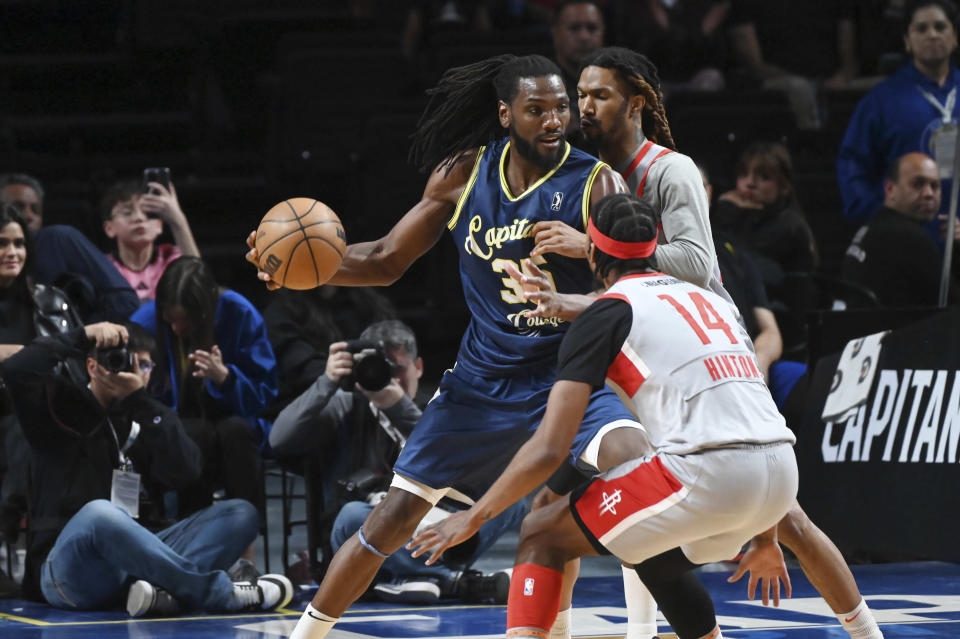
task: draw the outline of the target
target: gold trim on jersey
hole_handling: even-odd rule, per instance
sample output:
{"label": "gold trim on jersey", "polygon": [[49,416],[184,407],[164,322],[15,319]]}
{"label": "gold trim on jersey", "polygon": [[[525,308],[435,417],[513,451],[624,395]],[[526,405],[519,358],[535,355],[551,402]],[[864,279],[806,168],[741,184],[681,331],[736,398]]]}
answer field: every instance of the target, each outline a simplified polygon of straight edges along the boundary
{"label": "gold trim on jersey", "polygon": [[505,162],[511,143],[508,141],[503,150],[500,159],[499,167],[501,186],[504,193],[511,202],[520,200],[536,190],[539,186],[550,178],[564,163],[570,154],[571,148],[570,143],[564,142],[565,148],[563,156],[556,166],[543,176],[522,194],[518,197],[514,197],[511,192],[505,174]]}
{"label": "gold trim on jersey", "polygon": [[481,146],[478,151],[473,168],[467,183],[457,203],[454,213],[447,224],[447,228],[452,231],[456,225],[462,208],[477,179],[481,161],[486,148],[486,146]]}
{"label": "gold trim on jersey", "polygon": [[601,161],[598,161],[592,170],[587,180],[584,191],[582,203],[582,212],[583,228],[580,230],[586,230],[589,217],[590,207],[590,202],[592,187],[596,177],[602,168],[606,167],[609,168],[607,164]]}

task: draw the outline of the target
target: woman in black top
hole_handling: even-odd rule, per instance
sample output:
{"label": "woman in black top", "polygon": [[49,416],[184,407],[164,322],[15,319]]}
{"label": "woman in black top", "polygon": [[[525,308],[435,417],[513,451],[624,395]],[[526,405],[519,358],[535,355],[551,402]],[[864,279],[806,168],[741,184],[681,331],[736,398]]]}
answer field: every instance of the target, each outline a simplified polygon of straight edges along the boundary
{"label": "woman in black top", "polygon": [[66,331],[81,325],[70,301],[62,291],[53,287],[35,283],[32,276],[32,264],[35,258],[31,236],[25,222],[15,208],[4,204],[0,209],[0,362],[16,352],[35,337]]}
{"label": "woman in black top", "polygon": [[[0,205],[0,362],[17,352],[36,337],[67,331],[82,325],[66,295],[54,287],[33,282],[31,266],[35,257],[30,232],[24,220],[12,205]],[[26,444],[16,416],[6,398],[6,392],[0,379],[0,540],[15,541],[26,504]],[[0,571],[0,595],[12,586]]]}

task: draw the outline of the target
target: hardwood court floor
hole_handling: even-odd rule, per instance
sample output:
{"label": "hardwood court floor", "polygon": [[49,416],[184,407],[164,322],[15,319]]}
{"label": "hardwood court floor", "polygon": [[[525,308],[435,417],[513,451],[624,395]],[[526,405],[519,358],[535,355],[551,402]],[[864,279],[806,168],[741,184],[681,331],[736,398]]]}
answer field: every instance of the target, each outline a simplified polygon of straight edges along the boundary
{"label": "hardwood court floor", "polygon": [[[194,615],[173,619],[130,620],[125,612],[73,613],[17,600],[0,601],[0,636],[4,639],[145,639],[190,638],[275,639],[289,634],[312,592],[304,592],[287,610],[267,615]],[[881,626],[887,639],[938,637],[960,637],[960,565],[926,562],[854,567],[854,573]],[[726,584],[728,571],[704,572],[701,577],[714,598],[724,637],[751,639],[837,639],[848,637],[798,569],[790,571],[794,586],[794,598],[783,602],[780,609],[766,608],[745,598],[745,584]],[[505,626],[505,606],[467,606],[455,604],[424,607],[394,606],[378,603],[361,603],[348,610],[329,639],[397,638],[402,639],[489,639],[502,636]],[[583,638],[622,637],[626,626],[620,579],[614,576],[581,578],[575,592],[574,635]],[[664,621],[661,636],[671,636]]]}

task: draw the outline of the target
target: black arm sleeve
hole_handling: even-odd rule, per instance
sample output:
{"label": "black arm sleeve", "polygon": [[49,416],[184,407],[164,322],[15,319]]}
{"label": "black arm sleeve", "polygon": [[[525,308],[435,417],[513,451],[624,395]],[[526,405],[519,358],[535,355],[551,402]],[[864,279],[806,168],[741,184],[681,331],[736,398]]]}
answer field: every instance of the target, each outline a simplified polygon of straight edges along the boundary
{"label": "black arm sleeve", "polygon": [[559,351],[557,380],[577,381],[587,383],[596,388],[604,386],[608,369],[617,356],[630,331],[633,320],[632,307],[623,300],[614,298],[598,299],[578,316],[571,326],[564,338]]}

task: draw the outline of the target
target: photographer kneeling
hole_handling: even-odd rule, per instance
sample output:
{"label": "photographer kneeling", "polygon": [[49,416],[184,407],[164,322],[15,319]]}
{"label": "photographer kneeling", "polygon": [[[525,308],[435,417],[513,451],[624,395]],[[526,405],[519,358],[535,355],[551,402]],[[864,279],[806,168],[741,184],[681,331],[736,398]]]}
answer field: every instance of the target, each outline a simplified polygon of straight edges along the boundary
{"label": "photographer kneeling", "polygon": [[[268,441],[280,458],[313,456],[321,471],[323,501],[326,511],[338,513],[332,529],[331,541],[334,551],[360,528],[381,493],[390,486],[393,464],[422,413],[414,402],[423,368],[413,331],[400,321],[388,320],[370,325],[356,341],[331,343],[325,372],[303,393],[282,410],[274,422]],[[465,569],[507,529],[518,526],[527,510],[521,502],[484,525],[474,539],[468,540],[447,565],[426,566],[423,558],[415,559],[403,547],[385,560],[372,591],[383,600],[426,604],[441,597],[455,597],[468,601],[506,601],[510,578],[504,573],[485,575]],[[445,515],[436,507],[427,518]]]}
{"label": "photographer kneeling", "polygon": [[[258,522],[255,508],[243,500],[222,501],[154,534],[146,526],[162,521],[161,494],[195,480],[200,475],[200,453],[173,410],[150,397],[145,390],[153,367],[154,338],[141,327],[103,322],[32,341],[0,366],[31,451],[27,561],[23,587],[24,595],[59,608],[89,610],[112,608],[125,600],[130,615],[173,614],[182,608],[215,611],[262,610],[283,606],[292,597],[292,586],[284,576],[266,575],[254,583],[233,583],[225,572],[257,535]],[[71,381],[60,362],[72,359],[82,362],[90,381],[85,385]]]}

